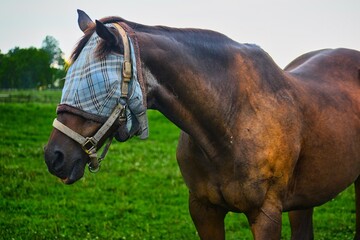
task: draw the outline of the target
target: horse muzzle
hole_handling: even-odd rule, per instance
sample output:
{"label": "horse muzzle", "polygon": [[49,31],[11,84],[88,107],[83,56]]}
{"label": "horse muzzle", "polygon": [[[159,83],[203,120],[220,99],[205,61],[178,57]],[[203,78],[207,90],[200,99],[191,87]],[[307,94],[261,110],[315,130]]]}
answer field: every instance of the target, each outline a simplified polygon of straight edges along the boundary
{"label": "horse muzzle", "polygon": [[74,153],[70,156],[66,155],[66,153],[55,147],[47,145],[44,149],[44,155],[47,166],[50,173],[60,178],[63,183],[70,184],[75,182],[84,176],[84,171],[87,160],[83,159],[88,157],[81,152],[79,153]]}

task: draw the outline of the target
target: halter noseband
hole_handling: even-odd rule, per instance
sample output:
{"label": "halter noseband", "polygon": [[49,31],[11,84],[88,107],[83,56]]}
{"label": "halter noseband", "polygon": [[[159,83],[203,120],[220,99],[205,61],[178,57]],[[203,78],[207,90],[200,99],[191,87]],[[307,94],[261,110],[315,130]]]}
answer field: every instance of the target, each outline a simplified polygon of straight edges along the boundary
{"label": "halter noseband", "polygon": [[95,134],[93,137],[84,137],[62,123],[55,118],[53,122],[53,126],[60,131],[80,144],[83,150],[88,154],[90,159],[89,168],[90,172],[97,172],[99,169],[101,161],[104,159],[111,144],[113,136],[110,137],[108,142],[104,148],[103,152],[99,158],[97,156],[97,146],[99,142],[104,136],[108,131],[117,119],[119,119],[121,125],[126,122],[125,106],[118,104],[110,116],[107,120],[102,126]]}
{"label": "halter noseband", "polygon": [[[115,108],[112,113],[107,120],[95,134],[93,137],[84,137],[62,123],[55,118],[53,122],[53,127],[60,131],[81,145],[82,149],[89,155],[90,160],[88,168],[90,172],[96,172],[99,170],[101,161],[104,159],[111,144],[113,137],[114,136],[110,136],[108,142],[105,147],[100,157],[98,159],[97,152],[97,146],[99,142],[104,136],[108,131],[117,119],[119,119],[120,126],[126,123],[126,104],[124,105],[118,104]],[[121,84],[121,98],[128,99],[128,86],[132,76],[132,66],[130,54],[130,45],[125,30],[118,23],[114,23],[115,27],[119,32],[123,42],[124,48],[124,60],[122,72],[123,80]]]}

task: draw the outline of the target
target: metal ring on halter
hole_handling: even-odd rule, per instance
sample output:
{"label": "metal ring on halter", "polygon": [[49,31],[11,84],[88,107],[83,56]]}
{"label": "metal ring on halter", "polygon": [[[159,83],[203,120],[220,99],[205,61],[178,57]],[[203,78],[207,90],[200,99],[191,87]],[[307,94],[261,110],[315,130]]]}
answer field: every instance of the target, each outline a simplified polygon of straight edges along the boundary
{"label": "metal ring on halter", "polygon": [[[101,162],[105,157],[108,151],[113,139],[113,137],[110,137],[108,140],[107,144],[106,144],[100,157],[98,159],[95,152],[95,158],[93,162],[90,155],[90,158],[91,160],[88,165],[88,168],[91,173],[95,173],[99,171],[100,170]],[[93,164],[95,161],[96,165],[94,167]]]}
{"label": "metal ring on halter", "polygon": [[126,118],[123,117],[126,116],[126,104],[125,106],[118,104],[115,108],[113,112],[104,124],[100,128],[93,137],[84,137],[71,129],[56,119],[54,119],[53,126],[60,131],[80,144],[83,150],[88,154],[90,159],[89,168],[90,172],[97,172],[100,166],[100,162],[104,159],[112,141],[113,135],[111,135],[99,159],[97,156],[97,145],[100,139],[102,139],[107,132],[111,127],[116,120],[120,118],[120,123],[126,123]]}

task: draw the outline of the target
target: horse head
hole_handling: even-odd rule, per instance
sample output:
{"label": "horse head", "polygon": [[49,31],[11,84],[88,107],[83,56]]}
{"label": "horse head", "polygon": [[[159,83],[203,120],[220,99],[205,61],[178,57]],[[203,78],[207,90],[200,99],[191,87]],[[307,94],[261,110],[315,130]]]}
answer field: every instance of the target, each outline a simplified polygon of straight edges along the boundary
{"label": "horse head", "polygon": [[[45,150],[45,160],[50,172],[63,180],[64,183],[70,184],[80,179],[83,175],[87,163],[91,171],[97,171],[101,160],[104,158],[113,137],[119,141],[125,141],[136,134],[142,139],[148,138],[146,109],[141,88],[137,78],[135,51],[131,40],[122,26],[118,22],[108,23],[101,21],[93,22],[87,14],[78,9],[79,16],[78,21],[80,29],[84,32],[84,36],[79,42],[72,55],[72,61],[66,76],[65,84],[62,93],[61,101],[57,109],[57,117],[53,122],[54,127]],[[108,138],[110,139],[101,156],[97,157],[97,150],[101,148]]]}

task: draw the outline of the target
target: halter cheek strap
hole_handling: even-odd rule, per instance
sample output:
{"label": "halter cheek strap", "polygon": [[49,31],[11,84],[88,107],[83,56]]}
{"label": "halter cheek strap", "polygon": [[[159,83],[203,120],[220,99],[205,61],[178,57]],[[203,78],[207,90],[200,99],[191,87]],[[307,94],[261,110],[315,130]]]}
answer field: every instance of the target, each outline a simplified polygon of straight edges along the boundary
{"label": "halter cheek strap", "polygon": [[124,60],[122,72],[123,78],[121,90],[121,97],[123,98],[127,98],[128,96],[128,86],[132,76],[132,66],[130,52],[130,46],[129,41],[127,37],[127,33],[125,31],[118,23],[114,23],[114,25],[120,34],[121,37],[123,42],[124,50]]}
{"label": "halter cheek strap", "polygon": [[96,133],[93,137],[84,137],[62,123],[55,118],[53,122],[53,126],[57,129],[80,144],[84,151],[88,154],[90,159],[89,168],[90,172],[97,172],[99,169],[101,161],[104,159],[111,144],[113,137],[110,137],[108,142],[104,148],[103,152],[99,158],[97,156],[97,146],[99,142],[109,130],[116,120],[116,119],[120,119],[120,125],[126,122],[125,106],[118,104],[108,119]]}

